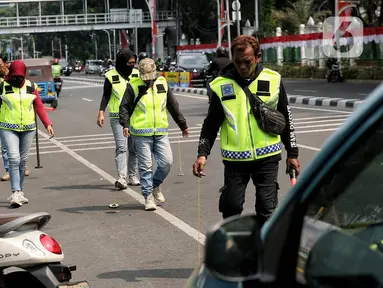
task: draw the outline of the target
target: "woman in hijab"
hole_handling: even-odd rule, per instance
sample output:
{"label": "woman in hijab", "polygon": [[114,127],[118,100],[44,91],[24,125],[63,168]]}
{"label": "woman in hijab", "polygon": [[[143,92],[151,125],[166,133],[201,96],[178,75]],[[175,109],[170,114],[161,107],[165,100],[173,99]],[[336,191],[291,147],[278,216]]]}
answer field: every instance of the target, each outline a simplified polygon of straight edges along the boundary
{"label": "woman in hijab", "polygon": [[4,82],[0,84],[0,91],[1,95],[0,104],[0,136],[2,145],[5,145],[9,162],[9,170],[11,189],[12,194],[8,199],[10,202],[11,207],[17,208],[28,202],[23,190],[26,165],[30,148],[36,132],[35,113],[37,114],[48,131],[49,135],[53,137],[54,133],[51,123],[34,83],[26,79],[26,66],[21,60],[14,60],[9,67],[9,72],[5,77]]}
{"label": "woman in hijab", "polygon": [[[118,177],[115,183],[115,187],[119,189],[127,189],[127,184],[135,186],[141,185],[137,176],[138,172],[138,162],[134,147],[133,140],[130,136],[128,139],[123,135],[123,128],[119,122],[119,107],[130,78],[137,60],[137,56],[131,51],[127,49],[123,49],[117,54],[116,61],[116,68],[108,71],[105,75],[104,89],[99,111],[98,116],[97,123],[99,127],[103,127],[104,121],[104,113],[109,103],[109,117],[116,145],[115,160]],[[127,160],[127,149],[129,152],[128,162]],[[128,175],[128,182],[126,181]]]}

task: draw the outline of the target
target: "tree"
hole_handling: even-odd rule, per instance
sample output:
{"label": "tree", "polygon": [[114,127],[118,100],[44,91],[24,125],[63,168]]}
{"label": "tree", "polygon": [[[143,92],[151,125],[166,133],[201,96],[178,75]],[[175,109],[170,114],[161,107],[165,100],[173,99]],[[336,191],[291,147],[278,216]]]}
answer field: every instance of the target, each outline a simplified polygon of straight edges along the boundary
{"label": "tree", "polygon": [[290,34],[294,34],[298,32],[301,24],[306,24],[311,16],[315,22],[322,21],[328,16],[332,14],[330,11],[326,10],[316,11],[315,6],[314,0],[299,0],[294,3],[290,2],[287,3],[286,9],[274,11],[272,15],[276,20],[283,30],[287,31]]}

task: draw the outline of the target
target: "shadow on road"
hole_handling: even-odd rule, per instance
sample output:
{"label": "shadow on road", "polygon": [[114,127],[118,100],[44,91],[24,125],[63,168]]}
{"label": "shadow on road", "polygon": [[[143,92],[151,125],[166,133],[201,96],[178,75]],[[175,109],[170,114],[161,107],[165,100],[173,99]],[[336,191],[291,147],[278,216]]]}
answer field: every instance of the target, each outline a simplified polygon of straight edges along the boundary
{"label": "shadow on road", "polygon": [[54,190],[58,191],[73,190],[108,190],[114,192],[117,190],[110,184],[102,184],[100,185],[78,185],[60,186],[44,187],[45,190]]}
{"label": "shadow on road", "polygon": [[141,281],[136,278],[153,278],[184,279],[188,279],[191,275],[194,269],[174,268],[176,269],[157,269],[135,270],[124,270],[108,272],[97,275],[97,278],[102,279],[122,279],[128,282],[136,282]]}
{"label": "shadow on road", "polygon": [[143,208],[142,204],[120,204],[119,208],[117,209],[110,209],[106,203],[106,205],[100,206],[84,206],[80,207],[64,208],[56,211],[63,212],[74,214],[83,214],[87,212],[101,212],[103,211],[108,214],[112,213],[114,211],[118,211],[127,210],[125,211],[134,210],[143,210]]}

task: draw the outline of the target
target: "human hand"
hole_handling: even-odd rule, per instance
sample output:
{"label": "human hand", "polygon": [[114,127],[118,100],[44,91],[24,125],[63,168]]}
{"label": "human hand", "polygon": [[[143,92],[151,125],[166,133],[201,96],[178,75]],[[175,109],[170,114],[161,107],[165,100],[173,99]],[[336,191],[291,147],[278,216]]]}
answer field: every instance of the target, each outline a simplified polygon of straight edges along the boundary
{"label": "human hand", "polygon": [[197,177],[202,178],[202,176],[206,176],[206,174],[204,172],[204,168],[206,165],[206,163],[207,161],[205,156],[199,156],[193,165],[193,175]]}
{"label": "human hand", "polygon": [[53,125],[48,125],[47,128],[48,133],[51,139],[52,137],[53,139],[55,132],[54,134],[54,130],[52,126]]}
{"label": "human hand", "polygon": [[97,119],[97,125],[102,128],[104,123],[104,113],[103,111],[99,111]]}
{"label": "human hand", "polygon": [[129,129],[130,128],[124,128],[123,130],[123,134],[125,137],[129,137],[130,136]]}
{"label": "human hand", "polygon": [[286,171],[287,175],[289,173],[291,169],[295,169],[296,171],[296,175],[297,177],[300,173],[300,163],[298,159],[291,158],[287,158],[286,161]]}
{"label": "human hand", "polygon": [[189,129],[188,128],[182,131],[182,136],[185,138],[189,137]]}

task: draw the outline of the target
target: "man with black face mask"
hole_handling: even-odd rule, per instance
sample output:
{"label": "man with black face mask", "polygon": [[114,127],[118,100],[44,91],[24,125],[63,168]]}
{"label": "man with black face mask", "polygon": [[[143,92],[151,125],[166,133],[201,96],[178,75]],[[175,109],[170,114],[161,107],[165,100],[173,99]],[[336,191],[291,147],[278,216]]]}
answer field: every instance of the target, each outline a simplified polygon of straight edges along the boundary
{"label": "man with black face mask", "polygon": [[[112,128],[116,146],[116,150],[115,159],[118,176],[114,186],[119,189],[126,189],[128,184],[135,186],[141,185],[137,176],[138,168],[138,163],[134,147],[133,140],[130,136],[128,139],[123,135],[123,128],[119,122],[119,106],[131,77],[139,77],[134,71],[134,65],[136,64],[137,56],[131,51],[127,49],[119,51],[116,58],[116,65],[115,69],[109,70],[105,75],[104,90],[98,115],[97,123],[99,127],[103,127],[104,121],[104,112],[109,103],[109,112],[110,124]],[[127,149],[129,152],[128,162],[127,160]]]}

